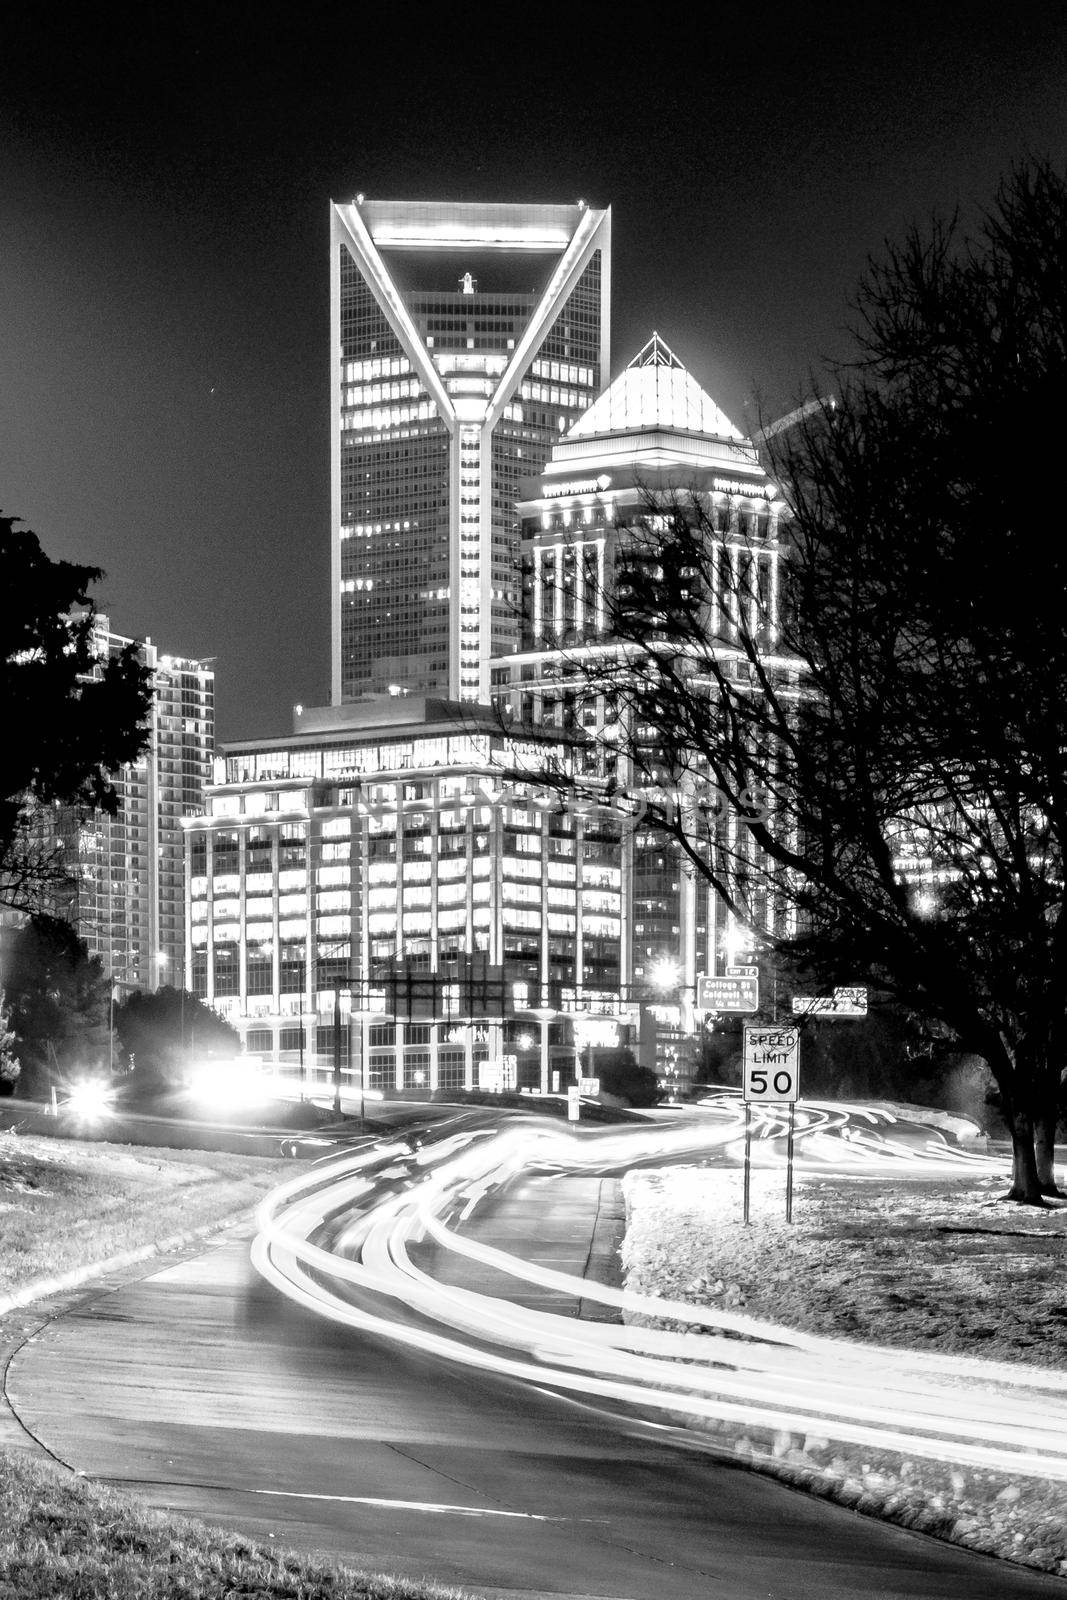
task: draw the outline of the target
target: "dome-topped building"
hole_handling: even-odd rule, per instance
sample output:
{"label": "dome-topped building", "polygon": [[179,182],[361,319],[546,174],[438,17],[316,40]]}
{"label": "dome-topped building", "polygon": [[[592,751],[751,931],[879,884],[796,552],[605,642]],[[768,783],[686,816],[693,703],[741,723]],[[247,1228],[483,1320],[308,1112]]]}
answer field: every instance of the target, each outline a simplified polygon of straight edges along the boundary
{"label": "dome-topped building", "polygon": [[651,428],[661,431],[698,434],[731,441],[742,441],[743,436],[711,397],[702,388],[655,331],[647,343],[622,372],[568,431],[568,440],[589,439]]}
{"label": "dome-topped building", "polygon": [[[492,663],[493,696],[518,725],[585,733],[593,769],[617,745],[616,712],[605,693],[583,689],[583,660],[614,651],[609,623],[617,560],[656,508],[699,500],[708,537],[723,548],[708,570],[728,570],[742,546],[751,553],[753,582],[768,601],[773,643],[782,550],[778,533],[781,502],[760,464],[755,444],[737,428],[656,332],[560,440],[539,475],[522,481],[520,502],[523,603],[519,650]],[[623,842],[624,863],[617,882],[606,870],[598,914],[570,932],[555,926],[550,885],[542,930],[550,971],[554,948],[575,948],[575,982],[546,1001],[583,1020],[575,1033],[590,1045],[609,1044],[640,1018],[640,1048],[646,1063],[668,1078],[681,1065],[699,975],[722,973],[724,963],[745,960],[748,936],[707,884],[682,871],[675,846],[639,826]],[[726,653],[736,653],[736,616],[729,595],[710,595],[708,627]],[[666,965],[678,971],[678,1017],[672,1025],[669,1006],[651,1004],[655,973]],[[611,776],[627,782],[621,767]]]}

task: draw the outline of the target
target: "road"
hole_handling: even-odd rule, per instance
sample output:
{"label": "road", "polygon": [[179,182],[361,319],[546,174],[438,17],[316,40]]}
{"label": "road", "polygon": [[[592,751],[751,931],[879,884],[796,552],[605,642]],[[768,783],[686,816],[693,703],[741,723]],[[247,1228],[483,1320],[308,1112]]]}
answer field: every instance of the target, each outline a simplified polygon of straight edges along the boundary
{"label": "road", "polygon": [[[576,1403],[327,1322],[280,1298],[249,1266],[249,1234],[236,1233],[206,1252],[102,1294],[91,1294],[24,1346],[8,1369],[8,1390],[19,1418],[60,1460],[99,1481],[134,1490],[156,1506],[180,1510],[283,1544],[328,1553],[359,1567],[464,1586],[488,1596],[601,1596],[635,1600],[826,1600],[962,1597],[997,1600],[1065,1594],[1064,1584],[856,1516]],[[514,1250],[519,1232],[542,1258],[584,1262],[604,1221],[604,1181],[591,1175],[556,1182],[550,1202],[523,1177],[480,1207],[471,1224],[483,1241]],[[514,1297],[535,1305],[538,1293],[513,1288]],[[528,1223],[540,1219],[532,1246]]]}

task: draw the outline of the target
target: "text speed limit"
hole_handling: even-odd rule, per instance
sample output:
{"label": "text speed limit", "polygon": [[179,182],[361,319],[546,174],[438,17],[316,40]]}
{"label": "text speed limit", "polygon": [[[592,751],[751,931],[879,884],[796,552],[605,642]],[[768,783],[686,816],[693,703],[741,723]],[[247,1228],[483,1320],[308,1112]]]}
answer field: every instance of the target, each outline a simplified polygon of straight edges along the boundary
{"label": "text speed limit", "polygon": [[747,1102],[760,1101],[784,1103],[796,1102],[799,1096],[799,1031],[796,1027],[745,1025],[744,1030],[743,1100]]}

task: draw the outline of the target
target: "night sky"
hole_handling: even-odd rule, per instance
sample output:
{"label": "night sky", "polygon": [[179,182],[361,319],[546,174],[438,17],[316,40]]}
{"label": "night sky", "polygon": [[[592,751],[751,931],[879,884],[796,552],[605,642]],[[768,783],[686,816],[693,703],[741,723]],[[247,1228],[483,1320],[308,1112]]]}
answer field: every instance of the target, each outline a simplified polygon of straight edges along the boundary
{"label": "night sky", "polygon": [[1049,3],[647,7],[628,24],[616,7],[221,4],[28,9],[5,22],[0,85],[0,507],[33,527],[48,553],[105,567],[97,598],[116,628],[177,653],[217,657],[218,735],[225,740],[289,729],[292,702],[325,703],[329,678],[328,199],[583,199],[613,208],[614,372],[657,330],[740,427],[790,408],[825,359],[848,353],[849,300],[868,255],[937,208],[975,213],[1013,162],[1035,152],[1062,163],[1067,145],[1062,9]]}

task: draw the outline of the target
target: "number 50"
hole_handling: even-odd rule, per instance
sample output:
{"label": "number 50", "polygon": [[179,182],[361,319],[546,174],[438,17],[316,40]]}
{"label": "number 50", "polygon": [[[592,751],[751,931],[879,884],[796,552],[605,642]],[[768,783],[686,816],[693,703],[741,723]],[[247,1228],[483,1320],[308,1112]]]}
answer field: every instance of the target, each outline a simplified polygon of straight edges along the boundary
{"label": "number 50", "polygon": [[756,1095],[766,1095],[769,1091],[782,1096],[788,1096],[792,1090],[793,1082],[792,1073],[786,1069],[780,1069],[774,1073],[773,1078],[769,1083],[767,1070],[753,1068],[750,1074],[751,1092]]}

